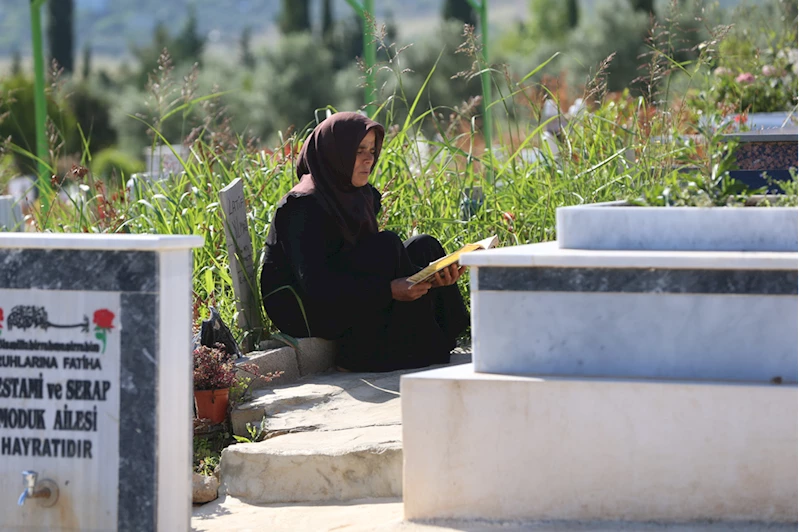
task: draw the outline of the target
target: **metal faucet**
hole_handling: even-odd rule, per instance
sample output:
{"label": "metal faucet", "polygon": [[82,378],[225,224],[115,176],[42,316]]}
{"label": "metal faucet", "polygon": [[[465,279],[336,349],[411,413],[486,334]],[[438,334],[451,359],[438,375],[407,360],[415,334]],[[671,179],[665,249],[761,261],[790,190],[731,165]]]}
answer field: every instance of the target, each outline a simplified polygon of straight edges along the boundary
{"label": "metal faucet", "polygon": [[38,472],[27,470],[22,472],[25,489],[20,496],[18,500],[18,505],[22,506],[28,498],[43,499],[39,502],[44,506],[52,506],[56,501],[58,497],[58,489],[56,484],[52,481],[48,479],[43,480],[37,484],[38,476]]}

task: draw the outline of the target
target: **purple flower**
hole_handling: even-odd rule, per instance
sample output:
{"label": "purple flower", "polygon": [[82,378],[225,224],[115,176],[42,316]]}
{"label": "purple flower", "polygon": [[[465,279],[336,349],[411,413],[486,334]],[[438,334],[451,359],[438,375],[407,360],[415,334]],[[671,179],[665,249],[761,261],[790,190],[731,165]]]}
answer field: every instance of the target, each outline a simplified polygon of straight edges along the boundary
{"label": "purple flower", "polygon": [[778,77],[782,75],[782,72],[777,67],[770,65],[764,65],[762,68],[762,72],[763,76],[768,77]]}

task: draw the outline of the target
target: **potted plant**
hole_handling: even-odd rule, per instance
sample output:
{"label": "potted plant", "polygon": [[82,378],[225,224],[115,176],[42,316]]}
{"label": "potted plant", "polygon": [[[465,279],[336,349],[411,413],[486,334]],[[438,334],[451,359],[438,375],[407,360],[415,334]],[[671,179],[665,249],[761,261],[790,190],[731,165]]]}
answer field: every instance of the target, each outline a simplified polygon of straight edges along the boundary
{"label": "potted plant", "polygon": [[201,419],[209,419],[215,424],[223,422],[226,418],[229,401],[229,390],[236,382],[236,367],[233,359],[225,350],[223,344],[217,344],[213,347],[201,345],[195,348],[193,353],[194,367],[193,373],[194,383],[194,394],[197,417]]}
{"label": "potted plant", "polygon": [[237,401],[241,401],[246,396],[254,380],[269,382],[282,375],[283,371],[262,373],[257,365],[252,363],[236,363],[236,355],[228,353],[223,343],[217,343],[212,347],[201,345],[195,348],[193,354],[194,368],[193,372],[195,405],[198,419],[208,419],[215,424],[223,422],[226,418],[231,397],[231,390],[235,389]]}

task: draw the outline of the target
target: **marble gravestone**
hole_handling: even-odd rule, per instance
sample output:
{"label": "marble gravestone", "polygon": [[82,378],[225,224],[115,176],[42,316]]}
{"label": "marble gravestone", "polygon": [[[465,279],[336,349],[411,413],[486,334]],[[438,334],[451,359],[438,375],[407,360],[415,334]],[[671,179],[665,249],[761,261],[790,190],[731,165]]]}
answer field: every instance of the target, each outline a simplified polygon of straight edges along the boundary
{"label": "marble gravestone", "polygon": [[200,236],[45,234],[0,234],[0,530],[189,530],[191,499],[191,365],[190,344],[192,248],[203,244]]}
{"label": "marble gravestone", "polygon": [[12,195],[0,195],[0,231],[18,231],[23,223],[23,219],[19,203]]}
{"label": "marble gravestone", "polygon": [[[253,255],[253,248],[246,216],[246,207],[242,180],[237,178],[219,192],[219,196],[224,216],[225,232],[230,271],[238,313],[238,325],[245,330],[251,330],[260,325],[258,291],[254,272]],[[245,351],[249,351],[253,348],[251,336],[246,339]]]}

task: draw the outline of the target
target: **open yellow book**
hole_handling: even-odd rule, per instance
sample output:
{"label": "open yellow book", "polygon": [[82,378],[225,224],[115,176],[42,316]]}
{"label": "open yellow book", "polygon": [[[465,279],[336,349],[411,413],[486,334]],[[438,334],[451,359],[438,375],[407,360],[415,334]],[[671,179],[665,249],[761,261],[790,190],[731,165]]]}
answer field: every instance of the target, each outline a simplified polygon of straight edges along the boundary
{"label": "open yellow book", "polygon": [[467,244],[456,251],[445,256],[431,263],[419,272],[407,278],[408,281],[412,286],[421,282],[430,280],[436,273],[453,264],[458,262],[461,256],[466,253],[482,249],[489,249],[495,247],[498,242],[498,237],[495,235],[474,243]]}

